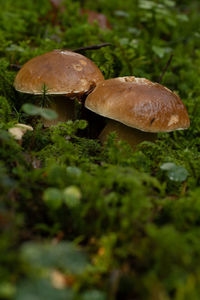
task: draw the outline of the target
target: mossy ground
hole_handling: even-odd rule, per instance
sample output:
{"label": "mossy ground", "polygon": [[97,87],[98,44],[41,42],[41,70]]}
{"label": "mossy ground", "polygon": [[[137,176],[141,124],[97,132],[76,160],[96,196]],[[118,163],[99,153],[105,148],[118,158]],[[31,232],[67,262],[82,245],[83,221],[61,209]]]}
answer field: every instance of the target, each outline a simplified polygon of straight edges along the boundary
{"label": "mossy ground", "polygon": [[[63,1],[63,10],[56,9],[46,0],[0,0],[0,194],[0,299],[29,300],[34,295],[38,299],[99,299],[199,300],[200,296],[200,153],[200,55],[199,1],[139,0]],[[77,107],[77,117],[85,120],[70,121],[45,130],[39,117],[31,117],[23,112],[21,108],[24,103],[39,103],[39,99],[17,93],[12,86],[16,73],[10,65],[20,65],[35,56],[51,50],[63,48],[71,49],[108,42],[112,45],[95,51],[87,51],[83,53],[98,65],[106,78],[129,75],[133,75],[157,81],[171,54],[173,59],[161,82],[179,94],[189,111],[191,126],[188,130],[160,134],[156,143],[145,142],[134,152],[123,142],[115,142],[115,135],[111,134],[104,148],[95,137],[106,122],[103,118],[96,119],[92,113],[86,115]],[[89,25],[86,16],[80,16],[80,6],[106,14],[112,29],[102,31],[97,24]],[[34,131],[26,133],[21,146],[8,134],[8,129],[18,122],[34,126]],[[160,167],[169,162],[174,164],[172,170],[164,170]]]}

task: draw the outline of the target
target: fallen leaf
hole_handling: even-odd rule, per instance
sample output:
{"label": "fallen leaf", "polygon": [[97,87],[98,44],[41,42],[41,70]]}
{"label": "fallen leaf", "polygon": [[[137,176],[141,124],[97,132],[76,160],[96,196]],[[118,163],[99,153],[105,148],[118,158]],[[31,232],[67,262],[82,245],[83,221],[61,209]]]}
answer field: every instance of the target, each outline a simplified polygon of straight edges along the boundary
{"label": "fallen leaf", "polygon": [[91,10],[81,9],[81,12],[80,10],[81,15],[87,15],[88,17],[88,23],[92,25],[95,21],[97,22],[100,28],[104,30],[107,29],[112,29],[112,28],[107,18],[104,14],[101,14]]}

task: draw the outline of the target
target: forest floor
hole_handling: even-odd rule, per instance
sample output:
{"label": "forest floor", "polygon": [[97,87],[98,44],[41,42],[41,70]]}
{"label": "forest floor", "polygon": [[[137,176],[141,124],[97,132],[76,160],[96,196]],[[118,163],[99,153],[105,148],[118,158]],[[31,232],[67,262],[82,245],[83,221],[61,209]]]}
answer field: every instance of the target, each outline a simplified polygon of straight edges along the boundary
{"label": "forest floor", "polygon": [[[199,1],[150,0],[66,1],[59,5],[60,1],[0,0],[0,208],[0,299],[36,300],[60,300],[64,299],[91,300],[119,299],[128,300],[200,300],[200,122],[200,28],[199,23],[200,5]],[[30,59],[54,49],[75,49],[109,42],[111,46],[81,52],[98,66],[106,79],[122,76],[144,77],[157,83],[162,73],[161,83],[179,95],[188,110],[191,125],[185,130],[158,134],[156,142],[143,142],[133,151],[127,143],[116,139],[116,133],[111,133],[103,147],[97,137],[106,123],[106,119],[86,111],[76,101],[76,120],[45,128],[41,116],[49,119],[49,113],[41,113],[41,102],[47,106],[51,98],[44,93],[41,97],[17,92],[12,85],[19,68]],[[9,132],[18,122],[34,127],[32,131],[27,131],[19,142]],[[101,22],[88,20],[94,12],[102,14]],[[37,105],[34,114],[29,108]]]}

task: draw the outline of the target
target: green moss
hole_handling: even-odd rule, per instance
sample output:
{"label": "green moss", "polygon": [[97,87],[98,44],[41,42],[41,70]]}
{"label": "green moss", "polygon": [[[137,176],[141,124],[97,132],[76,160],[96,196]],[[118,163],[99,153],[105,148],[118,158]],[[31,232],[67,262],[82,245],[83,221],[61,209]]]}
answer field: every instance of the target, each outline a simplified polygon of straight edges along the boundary
{"label": "green moss", "polygon": [[[0,282],[0,298],[21,300],[31,298],[37,285],[37,299],[43,299],[45,287],[47,295],[53,293],[54,300],[65,299],[139,299],[143,300],[168,299],[176,300],[199,299],[199,261],[200,245],[199,241],[200,195],[200,116],[199,94],[200,78],[199,2],[165,0],[159,1],[132,0],[89,1],[63,1],[63,9],[56,9],[47,1],[0,0],[0,205]],[[101,117],[95,119],[95,114],[86,114],[77,103],[77,115],[79,120],[62,123],[50,128],[44,128],[39,116],[32,116],[23,112],[22,106],[25,102],[40,105],[40,98],[17,93],[12,86],[16,72],[12,65],[21,65],[31,58],[56,48],[73,49],[108,42],[112,45],[95,51],[82,52],[99,66],[106,78],[128,75],[142,76],[157,81],[171,54],[175,55],[161,82],[178,93],[189,111],[191,125],[188,130],[160,134],[156,143],[142,142],[134,153],[126,143],[115,139],[116,134],[112,132],[103,148],[98,140],[89,137],[97,137],[105,122]],[[107,30],[100,29],[98,24],[88,24],[86,16],[80,16],[80,7],[97,11],[106,15],[113,29]],[[8,128],[19,122],[32,125],[34,130],[26,133],[19,143],[8,133]],[[70,266],[73,272],[59,261],[60,245],[72,245]],[[179,171],[183,170],[188,175],[179,181],[160,166],[166,163],[172,163]],[[76,262],[77,248],[81,248],[86,254],[81,253],[79,259],[89,258],[88,266],[77,272],[81,264]],[[58,276],[63,279],[63,290],[55,289],[55,271],[60,272]],[[44,253],[44,245],[48,245],[48,258],[52,263],[45,267],[41,258]],[[28,256],[22,251],[29,241]],[[52,245],[58,245],[54,254]],[[30,261],[36,261],[38,270]]]}

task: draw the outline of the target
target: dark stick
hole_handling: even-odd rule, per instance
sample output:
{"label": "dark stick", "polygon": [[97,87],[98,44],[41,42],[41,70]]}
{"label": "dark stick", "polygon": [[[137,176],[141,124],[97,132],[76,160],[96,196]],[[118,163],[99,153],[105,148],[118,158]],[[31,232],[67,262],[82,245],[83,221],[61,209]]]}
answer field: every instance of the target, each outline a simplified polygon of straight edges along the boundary
{"label": "dark stick", "polygon": [[162,80],[164,75],[166,72],[172,60],[174,54],[172,53],[169,58],[164,68],[163,69],[163,70],[157,82],[160,83],[161,83]]}
{"label": "dark stick", "polygon": [[16,64],[10,64],[10,69],[16,71],[20,70],[21,68],[21,66]]}
{"label": "dark stick", "polygon": [[94,45],[89,46],[78,48],[71,51],[75,52],[79,52],[87,50],[96,50],[102,48],[102,47],[111,46],[111,43],[102,43],[104,44]]}

